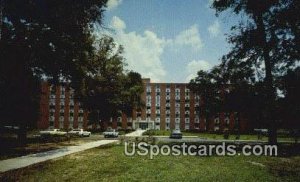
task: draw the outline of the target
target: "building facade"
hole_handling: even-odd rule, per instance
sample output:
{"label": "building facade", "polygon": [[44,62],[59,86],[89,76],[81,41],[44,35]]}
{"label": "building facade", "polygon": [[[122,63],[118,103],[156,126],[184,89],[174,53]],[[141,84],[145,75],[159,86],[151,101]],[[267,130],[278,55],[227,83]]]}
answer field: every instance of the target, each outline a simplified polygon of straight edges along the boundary
{"label": "building facade", "polygon": [[74,90],[63,84],[57,85],[51,85],[44,81],[41,85],[41,90],[42,92],[40,102],[40,115],[37,126],[39,129],[58,128],[70,129],[75,128],[87,128],[88,124],[87,119],[88,114],[81,106],[81,104],[74,99]]}
{"label": "building facade", "polygon": [[[174,129],[204,131],[222,131],[226,129],[233,130],[237,127],[234,113],[219,113],[208,121],[200,114],[202,101],[200,97],[189,90],[186,83],[153,83],[148,79],[143,79],[144,87],[144,92],[141,97],[145,103],[145,108],[140,111],[133,111],[132,117],[128,117],[124,114],[117,118],[111,119],[110,121],[101,123],[101,125],[88,125],[88,112],[83,110],[79,102],[74,100],[74,90],[65,85],[53,86],[43,82],[42,89],[43,92],[41,100],[41,116],[38,125],[38,127],[42,129],[51,128],[62,128],[66,129],[77,128],[82,128],[86,129],[91,128],[100,128],[104,129],[108,127],[119,129],[135,129],[139,128],[144,129],[170,130]],[[238,126],[242,132],[247,130],[247,121],[239,118],[239,124]]]}

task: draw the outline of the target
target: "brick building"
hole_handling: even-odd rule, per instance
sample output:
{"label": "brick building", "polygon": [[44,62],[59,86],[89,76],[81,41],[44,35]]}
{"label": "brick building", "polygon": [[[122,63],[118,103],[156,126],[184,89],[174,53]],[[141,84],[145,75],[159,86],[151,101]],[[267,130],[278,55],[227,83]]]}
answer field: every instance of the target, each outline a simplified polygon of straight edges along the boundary
{"label": "brick building", "polygon": [[[132,119],[127,117],[123,114],[119,117],[111,120],[100,125],[88,125],[88,113],[81,108],[80,103],[74,100],[74,90],[64,85],[56,86],[52,86],[46,83],[42,84],[41,112],[41,116],[37,127],[41,129],[52,128],[86,128],[101,128],[111,127],[119,129],[135,129],[139,128],[148,129],[168,130],[178,128],[182,130],[215,131],[227,129],[234,130],[235,126],[234,117],[234,113],[220,113],[209,121],[208,128],[204,117],[200,115],[200,111],[201,101],[200,97],[189,90],[186,83],[151,83],[150,79],[143,79],[144,85],[144,93],[142,94],[142,98],[147,106],[140,111],[133,111]],[[247,121],[240,119],[239,124],[240,129],[242,132],[247,130]]]}
{"label": "brick building", "polygon": [[56,128],[62,128],[66,129],[71,128],[87,128],[87,118],[88,114],[74,98],[74,90],[63,84],[59,85],[51,85],[44,81],[41,85],[41,91],[42,91],[40,103],[40,117],[38,121],[38,125],[37,125],[39,129]]}

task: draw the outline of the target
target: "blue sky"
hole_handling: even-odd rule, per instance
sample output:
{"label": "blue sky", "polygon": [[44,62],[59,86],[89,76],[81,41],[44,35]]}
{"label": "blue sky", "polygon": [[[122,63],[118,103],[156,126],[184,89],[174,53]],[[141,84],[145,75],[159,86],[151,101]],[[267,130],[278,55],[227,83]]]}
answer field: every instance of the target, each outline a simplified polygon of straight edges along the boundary
{"label": "blue sky", "polygon": [[150,77],[152,81],[159,82],[187,82],[196,75],[197,71],[201,69],[206,70],[219,63],[219,59],[228,51],[230,46],[226,42],[226,37],[224,34],[228,33],[230,27],[236,19],[228,13],[216,18],[214,10],[209,8],[211,0],[109,0],[104,18],[105,26],[113,29],[114,31],[109,33],[117,43],[122,44],[125,50],[124,56],[128,65],[126,69],[137,71],[144,77]]}

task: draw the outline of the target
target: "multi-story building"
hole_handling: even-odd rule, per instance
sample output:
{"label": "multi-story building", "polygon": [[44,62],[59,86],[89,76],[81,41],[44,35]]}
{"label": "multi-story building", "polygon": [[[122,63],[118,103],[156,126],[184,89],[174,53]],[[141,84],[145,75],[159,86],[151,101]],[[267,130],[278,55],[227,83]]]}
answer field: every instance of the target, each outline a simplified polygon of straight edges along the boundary
{"label": "multi-story building", "polygon": [[[234,113],[219,113],[209,121],[206,121],[204,117],[200,114],[202,101],[200,97],[189,90],[186,83],[151,83],[149,79],[143,79],[144,83],[144,92],[141,96],[145,103],[145,108],[140,111],[133,111],[132,118],[126,117],[124,113],[119,117],[104,123],[101,126],[105,128],[109,126],[114,128],[123,129],[135,129],[139,128],[146,129],[168,130],[173,129],[189,130],[208,131],[215,131],[227,129],[233,130],[235,126],[234,120]],[[87,128],[91,127],[95,128],[99,128],[100,126],[88,126],[88,113],[81,108],[80,103],[74,100],[74,90],[65,85],[55,86],[51,86],[44,82],[42,89],[43,91],[41,102],[41,118],[38,124],[39,128],[46,128],[50,127],[59,128]],[[245,131],[247,122],[240,119],[239,124],[241,131]]]}
{"label": "multi-story building", "polygon": [[[133,113],[132,124],[133,129],[139,128],[146,129],[146,128],[162,130],[178,129],[185,130],[211,131],[215,131],[227,129],[232,130],[235,128],[235,117],[234,113],[220,113],[210,120],[208,124],[206,122],[205,117],[201,115],[201,109],[202,101],[199,95],[197,95],[190,91],[187,83],[151,83],[150,79],[144,79],[144,93],[142,94],[142,98],[147,106],[142,111]],[[239,124],[240,130],[245,132],[247,123],[245,119],[241,120]]]}
{"label": "multi-story building", "polygon": [[74,90],[63,84],[57,85],[51,85],[43,81],[41,91],[42,91],[40,103],[40,118],[38,122],[38,128],[42,129],[51,128],[66,128],[64,129],[73,128],[87,128],[87,118],[88,114],[81,106],[81,104],[74,99]]}

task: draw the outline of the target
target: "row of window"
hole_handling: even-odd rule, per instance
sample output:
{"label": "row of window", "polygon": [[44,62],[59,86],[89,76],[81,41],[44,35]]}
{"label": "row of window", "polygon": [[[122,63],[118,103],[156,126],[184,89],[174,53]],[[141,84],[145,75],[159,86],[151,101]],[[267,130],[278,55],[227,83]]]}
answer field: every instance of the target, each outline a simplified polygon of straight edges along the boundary
{"label": "row of window", "polygon": [[[49,116],[49,121],[55,121],[55,117],[53,116]],[[83,117],[78,117],[78,122],[83,122]],[[64,121],[64,117],[62,116],[60,116],[59,119],[59,121]],[[68,120],[70,121],[74,121],[74,117],[69,117]]]}
{"label": "row of window", "polygon": [[[56,100],[54,99],[50,99],[49,101],[49,105],[53,105],[53,107],[56,103]],[[75,103],[73,99],[72,98],[69,102],[70,107],[71,106],[74,106]],[[65,105],[65,99],[60,99],[60,105]],[[80,105],[80,103],[77,104]]]}

